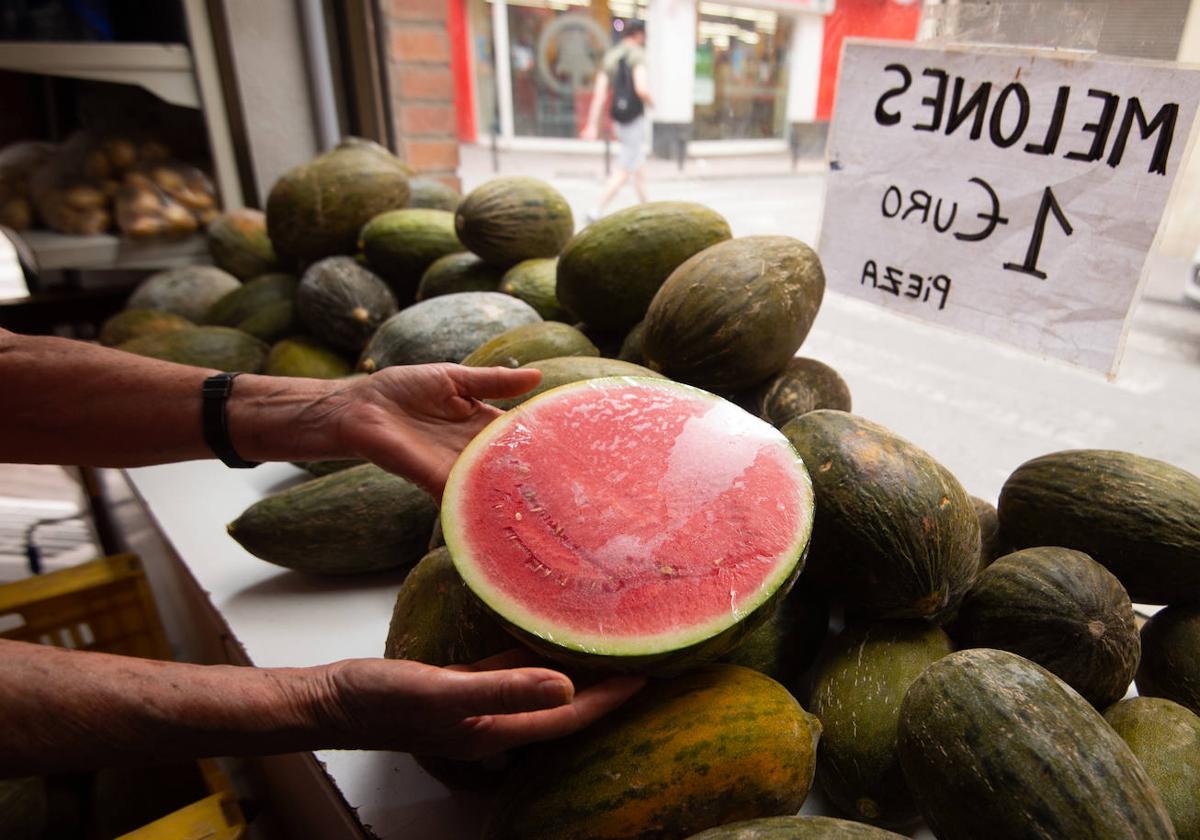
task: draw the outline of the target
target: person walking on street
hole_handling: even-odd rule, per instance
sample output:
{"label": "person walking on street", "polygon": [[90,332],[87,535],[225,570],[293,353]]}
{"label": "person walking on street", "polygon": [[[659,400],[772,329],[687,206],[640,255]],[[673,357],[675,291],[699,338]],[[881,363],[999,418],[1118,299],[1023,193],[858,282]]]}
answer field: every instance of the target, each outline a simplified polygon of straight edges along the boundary
{"label": "person walking on street", "polygon": [[580,134],[583,139],[595,140],[599,134],[600,112],[611,88],[612,95],[609,113],[613,121],[619,146],[617,170],[608,181],[598,203],[587,215],[588,222],[595,221],[624,184],[631,179],[640,202],[647,202],[644,180],[645,108],[653,106],[644,59],[645,27],[641,20],[632,20],[625,24],[621,41],[606,53],[600,70],[597,74],[587,120]]}

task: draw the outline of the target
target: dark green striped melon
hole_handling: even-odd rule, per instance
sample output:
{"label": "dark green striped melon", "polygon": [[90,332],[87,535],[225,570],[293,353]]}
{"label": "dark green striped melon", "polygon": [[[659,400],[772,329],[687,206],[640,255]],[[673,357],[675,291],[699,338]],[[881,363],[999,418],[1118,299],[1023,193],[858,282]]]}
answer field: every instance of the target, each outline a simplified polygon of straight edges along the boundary
{"label": "dark green striped melon", "polygon": [[383,323],[371,338],[359,361],[359,368],[369,373],[389,366],[441,362],[459,362],[480,345],[511,328],[541,321],[536,312],[519,300],[497,292],[467,292],[441,296],[415,304],[401,311]]}
{"label": "dark green striped melon", "polygon": [[1162,798],[1180,840],[1200,840],[1200,716],[1171,700],[1149,697],[1134,697],[1117,702],[1104,712],[1105,719],[1130,748],[1154,783]]}
{"label": "dark green striped melon", "polygon": [[713,665],[670,680],[652,681],[626,704],[575,735],[528,751],[509,775],[510,781],[497,798],[498,809],[485,835],[490,840],[613,840],[620,838],[679,839],[705,829],[735,821],[796,813],[811,787],[820,726],[781,685],[756,671],[731,665]]}
{"label": "dark green striped melon", "polygon": [[980,555],[980,571],[988,566],[1004,553],[1000,547],[998,514],[994,504],[972,495],[971,499],[980,523],[981,546]]}
{"label": "dark green striped melon", "polygon": [[822,816],[798,815],[766,818],[738,822],[710,829],[693,836],[687,840],[902,840],[905,836],[859,822]]}
{"label": "dark green striped melon", "polygon": [[982,571],[963,601],[951,632],[960,647],[996,648],[1016,653],[1045,667],[1102,710],[1125,695],[1139,662],[1140,644],[1132,604],[1117,578],[1082,552],[1056,547],[1030,548],[1001,557]]}
{"label": "dark green striped melon", "polygon": [[642,347],[649,366],[674,379],[719,392],[735,392],[757,385],[784,369],[809,332],[823,298],[825,281],[819,258],[804,242],[785,236],[753,236],[717,243],[685,261],[663,283],[646,312]]}
{"label": "dark green striped melon", "polygon": [[979,523],[969,496],[952,474],[927,453],[883,427],[858,416],[834,410],[816,410],[792,419],[782,429],[810,470],[817,499],[817,518],[808,572],[851,612],[868,617],[921,618],[942,621],[951,616],[972,584],[978,567]]}
{"label": "dark green striped melon", "polygon": [[1142,656],[1136,676],[1138,694],[1169,699],[1181,704],[1200,716],[1200,604],[1179,604],[1160,610],[1146,622],[1141,631]]}
{"label": "dark green striped melon", "polygon": [[237,327],[267,306],[295,300],[299,283],[298,279],[292,275],[283,273],[269,273],[249,279],[238,288],[228,293],[210,307],[205,317],[205,323],[220,326]]}
{"label": "dark green striped melon", "polygon": [[571,323],[575,321],[575,317],[558,302],[556,292],[557,258],[534,258],[517,263],[505,272],[499,287],[499,291],[512,295],[524,301],[534,308],[543,319]]}
{"label": "dark green striped melon", "polygon": [[751,397],[760,416],[779,428],[794,417],[818,409],[834,409],[849,412],[853,406],[849,389],[842,377],[831,367],[816,359],[801,357],[796,357],[789,360],[783,369],[760,386]]}
{"label": "dark green striped melon", "polygon": [[1154,783],[1125,743],[1082,697],[1046,669],[1014,654],[986,648],[956,652],[930,665],[910,687],[901,706],[898,745],[903,772],[931,829],[940,840],[1009,840],[1020,837],[1107,839],[1174,838],[1170,819]]}
{"label": "dark green striped melon", "polygon": [[623,334],[644,318],[651,301],[668,276],[686,260],[709,246],[730,238],[731,232],[727,221],[713,210],[693,202],[650,202],[614,212],[582,229],[563,249],[557,272],[557,297],[562,306],[593,327]]}
{"label": "dark green striped melon", "polygon": [[313,264],[303,275],[296,296],[297,316],[307,332],[336,349],[350,353],[359,353],[383,323],[397,312],[397,302],[394,295],[383,280],[350,257],[331,257]]}
{"label": "dark green striped melon", "polygon": [[515,327],[482,344],[461,361],[463,365],[479,367],[500,366],[515,368],[540,359],[580,356],[598,357],[599,351],[584,335],[573,327],[559,322],[546,321]]}
{"label": "dark green striped melon", "polygon": [[801,676],[813,663],[828,634],[829,620],[829,606],[821,593],[801,577],[771,615],[756,629],[745,637],[733,650],[721,657],[719,661],[740,665],[762,672],[788,687],[796,686]]}
{"label": "dark green striped melon", "polygon": [[125,309],[106,320],[102,326],[99,337],[100,343],[105,346],[114,347],[145,335],[189,329],[195,326],[191,321],[173,313],[151,309]]}
{"label": "dark green striped melon", "polygon": [[280,266],[266,229],[266,217],[263,212],[248,208],[240,208],[218,214],[206,227],[207,244],[214,264],[243,281],[278,270]]}
{"label": "dark green striped melon", "polygon": [[621,344],[617,357],[622,360],[645,366],[646,362],[643,347],[644,321],[634,326],[626,335]]}
{"label": "dark green striped melon", "polygon": [[118,349],[135,354],[198,367],[252,373],[262,372],[269,349],[268,345],[247,333],[228,327],[203,326],[190,329],[142,336],[120,345]]}
{"label": "dark green striped melon", "polygon": [[464,292],[497,292],[503,274],[502,270],[485,262],[475,254],[466,252],[447,255],[433,262],[420,277],[415,296],[418,302],[439,296]]}
{"label": "dark green striped melon", "polygon": [[463,450],[447,481],[441,516],[446,544],[467,586],[525,642],[554,660],[587,669],[676,673],[725,654],[773,615],[803,565],[812,514],[810,488],[804,467],[778,430],[712,394],[662,379],[613,377],[572,383],[539,395],[494,421]]}
{"label": "dark green striped melon", "polygon": [[152,309],[174,313],[195,323],[202,323],[210,307],[223,297],[241,286],[241,282],[234,276],[213,266],[196,265],[177,268],[155,273],[141,282],[129,297],[125,308],[134,309]]}
{"label": "dark green striped melon", "polygon": [[315,574],[341,575],[362,573],[413,566],[423,555],[438,511],[431,496],[412,483],[369,463],[333,473],[262,498],[226,527],[231,537],[254,556],[284,567]]}
{"label": "dark green striped melon", "polygon": [[939,628],[924,621],[885,621],[851,625],[839,635],[817,669],[809,708],[821,721],[824,734],[818,757],[818,783],[838,809],[854,819],[886,826],[906,826],[918,820],[918,810],[901,771],[896,743],[901,704],[909,687],[927,667],[953,651],[949,637]]}
{"label": "dark green striped melon", "polygon": [[560,252],[574,231],[574,219],[567,200],[551,185],[541,180],[525,176],[507,176],[493,179],[474,189],[465,197],[456,210],[455,221],[458,237],[467,248],[489,263],[506,268],[524,260],[537,257],[554,257]]}
{"label": "dark green striped melon", "polygon": [[410,195],[407,206],[411,208],[426,208],[443,210],[454,212],[462,201],[462,194],[452,187],[433,178],[415,177],[409,179]]}
{"label": "dark green striped melon", "polygon": [[309,337],[303,336],[296,336],[278,342],[272,346],[264,367],[264,373],[275,376],[300,377],[331,379],[344,377],[352,372],[352,365],[348,360],[332,349]]}
{"label": "dark green striped melon", "polygon": [[[480,604],[465,586],[454,567],[445,547],[432,550],[410,571],[401,587],[394,607],[384,651],[384,658],[414,661],[437,666],[472,664],[515,647],[516,641]],[[420,766],[448,787],[459,789],[492,789],[504,779],[504,765],[493,769],[483,762],[415,756]]]}
{"label": "dark green striped melon", "polygon": [[268,233],[276,253],[290,263],[309,263],[329,256],[355,254],[359,235],[365,224],[380,213],[406,206],[410,193],[406,169],[400,161],[375,143],[357,138],[347,138],[332,150],[284,173],[273,186],[268,197],[266,209]]}
{"label": "dark green striped melon", "polygon": [[1135,603],[1161,604],[1200,601],[1200,477],[1167,463],[1126,452],[1103,450],[1071,450],[1045,455],[1022,464],[1006,481],[999,497],[998,514],[1002,541],[1014,549],[1044,545],[1062,546],[1085,552],[1115,574]]}
{"label": "dark green striped melon", "polygon": [[360,234],[360,246],[370,268],[389,284],[399,301],[412,301],[423,273],[437,260],[446,255],[466,250],[455,234],[454,213],[445,210],[420,208],[391,210],[374,217],[363,228]]}
{"label": "dark green striped melon", "polygon": [[539,370],[543,374],[541,382],[527,393],[512,398],[488,401],[499,408],[507,410],[553,388],[566,384],[583,380],[617,376],[664,378],[661,374],[631,363],[603,357],[573,356],[569,357],[541,359],[521,366]]}

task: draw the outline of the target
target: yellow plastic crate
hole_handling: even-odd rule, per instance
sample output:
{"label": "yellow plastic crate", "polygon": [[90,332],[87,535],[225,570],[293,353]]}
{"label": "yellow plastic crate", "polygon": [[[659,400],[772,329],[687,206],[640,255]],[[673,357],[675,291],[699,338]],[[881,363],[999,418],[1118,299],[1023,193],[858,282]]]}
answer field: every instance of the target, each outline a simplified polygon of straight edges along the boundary
{"label": "yellow plastic crate", "polygon": [[41,576],[36,576],[0,586],[0,629],[0,637],[55,646],[158,659],[171,659],[171,652],[139,560],[134,554],[122,554],[100,559]]}
{"label": "yellow plastic crate", "polygon": [[[121,553],[41,576],[37,576],[0,586],[0,638],[85,650],[158,659],[172,659],[171,651],[138,556]],[[215,761],[203,759],[198,763],[210,795],[122,837],[143,840],[233,840],[245,836],[246,824],[230,781]]]}

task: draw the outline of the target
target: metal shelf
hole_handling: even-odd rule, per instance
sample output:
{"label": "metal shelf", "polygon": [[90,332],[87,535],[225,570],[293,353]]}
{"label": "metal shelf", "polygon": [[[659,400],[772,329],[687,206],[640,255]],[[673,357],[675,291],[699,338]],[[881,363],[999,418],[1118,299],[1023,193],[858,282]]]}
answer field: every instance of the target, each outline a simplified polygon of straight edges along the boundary
{"label": "metal shelf", "polygon": [[64,42],[24,42],[0,41],[0,69],[80,79],[115,82],[142,86],[167,102],[191,108],[201,108],[191,52],[186,46],[174,44]]}
{"label": "metal shelf", "polygon": [[179,240],[157,240],[142,242],[106,234],[78,236],[40,230],[30,230],[20,234],[36,255],[40,270],[68,269],[91,270],[118,269],[166,269],[207,261],[209,254],[205,237],[201,234],[195,234]]}

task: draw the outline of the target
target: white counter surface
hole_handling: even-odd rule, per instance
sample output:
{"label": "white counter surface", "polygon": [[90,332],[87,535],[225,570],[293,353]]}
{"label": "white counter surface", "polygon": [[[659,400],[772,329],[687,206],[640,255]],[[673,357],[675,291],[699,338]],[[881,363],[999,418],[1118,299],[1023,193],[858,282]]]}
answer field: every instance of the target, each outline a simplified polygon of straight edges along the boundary
{"label": "white counter surface", "polygon": [[[1183,351],[1135,328],[1123,370],[1116,383],[957,334],[936,331],[853,301],[829,296],[802,353],[832,364],[850,384],[856,412],[886,425],[931,452],[957,475],[969,492],[994,502],[1006,476],[1026,459],[1058,449],[1088,447],[1125,449],[1166,460],[1200,474],[1200,453],[1195,432],[1200,404],[1196,360],[1200,343]],[[249,471],[230,470],[211,460],[131,470],[127,473],[161,529],[256,666],[305,666],[351,657],[380,656],[402,574],[320,579],[284,570],[250,556],[225,533],[224,525],[265,495],[304,476],[291,465],[271,464]],[[415,840],[476,837],[487,814],[484,798],[451,793],[420,770],[406,754],[323,751],[317,754],[345,799],[379,837]]]}

